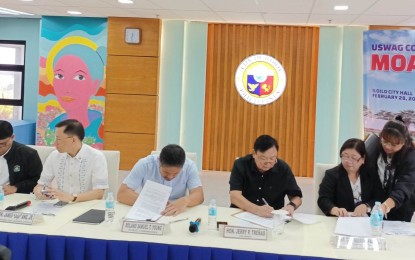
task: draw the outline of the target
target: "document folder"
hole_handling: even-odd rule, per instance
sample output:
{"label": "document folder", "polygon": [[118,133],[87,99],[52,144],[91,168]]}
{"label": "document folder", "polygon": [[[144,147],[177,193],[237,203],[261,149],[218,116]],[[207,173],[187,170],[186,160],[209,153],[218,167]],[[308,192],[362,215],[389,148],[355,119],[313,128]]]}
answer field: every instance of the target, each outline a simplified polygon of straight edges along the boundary
{"label": "document folder", "polygon": [[74,219],[73,218],[73,222],[77,223],[94,224],[98,224],[104,221],[105,217],[105,210],[102,210],[92,209],[88,211],[79,216]]}

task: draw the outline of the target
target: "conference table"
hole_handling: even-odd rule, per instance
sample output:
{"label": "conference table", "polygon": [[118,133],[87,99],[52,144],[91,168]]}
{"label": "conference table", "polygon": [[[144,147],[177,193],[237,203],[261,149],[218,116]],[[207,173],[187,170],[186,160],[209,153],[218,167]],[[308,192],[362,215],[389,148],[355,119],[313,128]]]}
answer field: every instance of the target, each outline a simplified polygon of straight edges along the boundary
{"label": "conference table", "polygon": [[[201,205],[188,209],[177,217],[162,217],[158,222],[166,223],[187,217],[188,221],[181,221],[170,224],[170,232],[162,235],[153,235],[121,232],[122,221],[131,207],[118,203],[115,207],[116,214],[114,223],[103,223],[96,225],[75,223],[71,220],[90,209],[105,209],[105,200],[96,200],[91,201],[69,204],[60,209],[55,216],[43,216],[43,222],[30,225],[16,224],[0,222],[0,244],[7,246],[12,252],[12,259],[167,259],[300,259],[338,258],[343,259],[414,259],[415,252],[412,248],[415,244],[415,237],[405,236],[390,236],[384,235],[387,241],[388,249],[384,251],[376,251],[336,249],[329,243],[336,224],[336,218],[321,216],[317,216],[319,223],[310,225],[302,224],[294,220],[285,225],[284,233],[269,240],[255,240],[226,238],[218,231],[207,230],[207,206]],[[37,200],[26,194],[15,194],[6,196],[5,207],[15,205],[26,200],[31,200],[32,205],[19,211],[29,212],[40,203],[46,203]],[[218,221],[226,221],[230,225],[240,225],[240,220],[232,216],[238,209],[218,207]],[[199,233],[189,233],[189,221],[200,217],[202,220]]]}

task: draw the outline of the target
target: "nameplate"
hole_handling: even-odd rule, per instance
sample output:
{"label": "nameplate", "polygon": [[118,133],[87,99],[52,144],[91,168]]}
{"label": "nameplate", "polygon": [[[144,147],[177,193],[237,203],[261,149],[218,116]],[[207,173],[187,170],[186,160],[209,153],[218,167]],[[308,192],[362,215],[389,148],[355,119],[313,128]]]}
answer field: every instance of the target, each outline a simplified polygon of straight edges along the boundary
{"label": "nameplate", "polygon": [[135,233],[141,234],[162,235],[166,232],[166,228],[165,224],[161,223],[157,223],[144,221],[140,221],[124,220],[123,223],[122,228],[122,232]]}
{"label": "nameplate", "polygon": [[13,211],[4,210],[0,210],[0,222],[12,223],[19,224],[32,225],[35,218],[35,214],[30,213],[26,213]]}
{"label": "nameplate", "polygon": [[223,235],[223,237],[228,238],[248,239],[253,240],[267,240],[267,229],[261,228],[244,227],[232,226],[224,226]]}
{"label": "nameplate", "polygon": [[382,251],[387,250],[387,242],[385,238],[383,237],[357,237],[337,235],[333,235],[330,240],[331,245],[335,248],[344,249],[361,249],[369,251]]}

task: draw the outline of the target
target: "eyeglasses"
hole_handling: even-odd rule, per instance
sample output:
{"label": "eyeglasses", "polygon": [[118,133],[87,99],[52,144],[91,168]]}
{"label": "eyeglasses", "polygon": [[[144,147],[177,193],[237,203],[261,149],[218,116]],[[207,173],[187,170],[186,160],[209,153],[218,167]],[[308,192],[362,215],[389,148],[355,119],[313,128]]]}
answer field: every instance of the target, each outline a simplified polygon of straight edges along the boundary
{"label": "eyeglasses", "polygon": [[257,159],[262,162],[267,162],[276,163],[277,161],[277,156],[269,157],[262,156],[258,156]]}
{"label": "eyeglasses", "polygon": [[12,137],[7,137],[9,138],[4,139],[5,141],[0,143],[0,148],[6,147],[7,146],[9,141],[11,138]]}
{"label": "eyeglasses", "polygon": [[381,139],[380,141],[383,146],[388,146],[394,149],[396,149],[403,145],[403,143],[393,144],[390,142],[388,142],[382,138]]}
{"label": "eyeglasses", "polygon": [[357,158],[346,155],[341,155],[340,157],[342,161],[348,161],[354,163],[360,162],[359,161],[363,158],[361,157]]}

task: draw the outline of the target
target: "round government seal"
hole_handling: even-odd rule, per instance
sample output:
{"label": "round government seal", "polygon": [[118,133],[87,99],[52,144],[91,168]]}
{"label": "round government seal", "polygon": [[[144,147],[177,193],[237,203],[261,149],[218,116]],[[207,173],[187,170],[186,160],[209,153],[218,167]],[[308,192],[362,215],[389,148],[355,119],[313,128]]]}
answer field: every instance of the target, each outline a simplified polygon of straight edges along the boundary
{"label": "round government seal", "polygon": [[240,96],[249,103],[256,105],[265,105],[273,102],[279,98],[284,92],[286,84],[286,74],[282,65],[274,58],[268,55],[262,54],[258,54],[247,57],[240,63],[235,73],[235,86]]}

